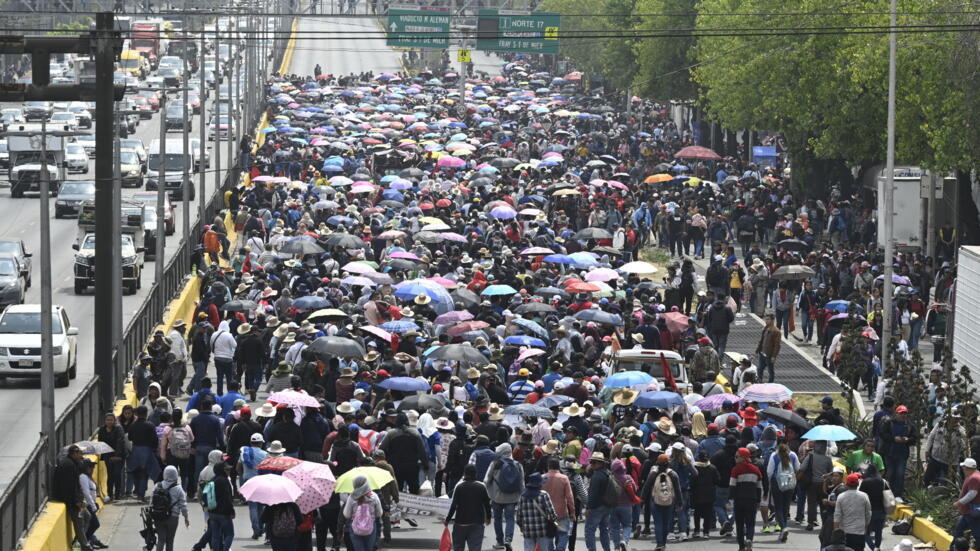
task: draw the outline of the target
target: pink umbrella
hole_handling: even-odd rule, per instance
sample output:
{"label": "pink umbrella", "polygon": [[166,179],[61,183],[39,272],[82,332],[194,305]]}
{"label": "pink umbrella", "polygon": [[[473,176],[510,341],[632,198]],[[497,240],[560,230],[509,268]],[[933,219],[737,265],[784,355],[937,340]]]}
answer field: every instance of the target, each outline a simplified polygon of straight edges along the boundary
{"label": "pink umbrella", "polygon": [[447,288],[454,288],[458,287],[458,283],[449,279],[441,277],[431,277],[426,280],[437,282],[441,286]]}
{"label": "pink umbrella", "polygon": [[305,461],[284,472],[282,476],[293,481],[302,490],[302,494],[295,501],[304,515],[329,502],[336,485],[336,480],[328,465],[309,461]]}
{"label": "pink umbrella", "polygon": [[391,334],[388,332],[378,327],[370,325],[363,325],[356,327],[359,329],[376,336],[388,342],[392,341],[391,340]]}
{"label": "pink umbrella", "polygon": [[443,168],[460,168],[465,166],[466,162],[465,160],[459,157],[448,156],[444,156],[439,158],[437,162],[437,166]]}
{"label": "pink umbrella", "polygon": [[517,359],[517,363],[522,363],[525,359],[536,356],[546,354],[546,351],[542,349],[531,348],[527,348],[521,352]]}
{"label": "pink umbrella", "polygon": [[241,486],[239,492],[249,501],[269,505],[293,502],[303,494],[303,490],[292,480],[276,474],[257,475],[250,479]]}
{"label": "pink umbrella", "polygon": [[524,249],[519,253],[522,255],[543,255],[554,254],[554,251],[552,249],[543,247],[532,247]]}
{"label": "pink umbrella", "polygon": [[397,251],[387,255],[391,258],[394,258],[411,260],[416,261],[420,260],[418,256],[410,252],[402,251]]}
{"label": "pink umbrella", "polygon": [[607,185],[628,191],[630,191],[630,188],[626,185],[620,182],[612,180],[608,181],[607,180]]}
{"label": "pink umbrella", "polygon": [[478,321],[465,321],[450,328],[447,332],[449,336],[458,336],[468,332],[481,330],[489,326],[488,322]]}
{"label": "pink umbrella", "polygon": [[451,241],[464,243],[468,242],[466,237],[457,233],[451,232],[441,232],[437,234],[443,238]]}
{"label": "pink umbrella", "polygon": [[603,268],[597,268],[587,273],[585,279],[587,281],[598,281],[605,282],[613,280],[620,279],[620,275],[616,271],[609,268]]}
{"label": "pink umbrella", "polygon": [[553,151],[545,153],[544,153],[541,158],[546,159],[552,157],[563,157],[560,153]]}
{"label": "pink umbrella", "polygon": [[303,392],[299,392],[292,390],[284,390],[270,395],[267,400],[279,404],[283,404],[294,407],[310,407],[319,408],[321,405],[317,398]]}
{"label": "pink umbrella", "polygon": [[380,234],[378,237],[386,240],[391,239],[397,239],[405,237],[406,233],[402,231],[398,230],[389,230]]}
{"label": "pink umbrella", "polygon": [[474,316],[469,312],[464,310],[459,310],[457,311],[452,311],[439,315],[435,320],[435,324],[439,325],[462,322],[473,319]]}

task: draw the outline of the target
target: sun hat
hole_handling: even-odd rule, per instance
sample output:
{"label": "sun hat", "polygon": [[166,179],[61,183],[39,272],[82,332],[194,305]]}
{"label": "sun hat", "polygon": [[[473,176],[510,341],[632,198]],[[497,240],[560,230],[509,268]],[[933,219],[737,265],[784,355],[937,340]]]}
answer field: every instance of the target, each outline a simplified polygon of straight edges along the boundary
{"label": "sun hat", "polygon": [[504,415],[503,410],[498,404],[492,403],[489,408],[487,412],[489,416],[489,420],[493,421],[497,421],[503,419]]}
{"label": "sun hat", "polygon": [[559,443],[556,439],[552,439],[548,441],[542,449],[545,454],[553,454],[557,452],[559,448]]}
{"label": "sun hat", "polygon": [[609,463],[608,459],[605,456],[602,452],[594,452],[589,458],[590,463],[592,461],[605,463]]}
{"label": "sun hat", "polygon": [[337,406],[337,412],[344,414],[349,414],[354,412],[354,407],[348,402],[343,402]]}
{"label": "sun hat", "polygon": [[580,417],[585,413],[585,409],[576,403],[573,404],[563,409],[562,412],[570,417]]}
{"label": "sun hat", "polygon": [[613,401],[617,404],[624,406],[632,405],[636,400],[640,393],[628,387],[626,387],[614,393]]}
{"label": "sun hat", "polygon": [[279,440],[273,440],[266,450],[269,456],[277,457],[283,455],[286,451],[285,449]]}

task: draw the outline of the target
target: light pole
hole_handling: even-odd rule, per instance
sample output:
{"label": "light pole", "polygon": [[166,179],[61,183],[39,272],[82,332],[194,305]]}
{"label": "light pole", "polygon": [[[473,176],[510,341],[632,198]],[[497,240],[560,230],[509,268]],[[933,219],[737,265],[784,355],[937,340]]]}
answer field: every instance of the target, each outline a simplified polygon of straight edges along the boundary
{"label": "light pole", "polygon": [[[114,184],[112,190],[112,236],[121,235],[121,189],[122,185],[121,162],[121,124],[125,123],[125,117],[132,114],[140,115],[141,111],[116,109],[114,120],[115,124],[114,135]],[[112,282],[112,347],[116,354],[115,373],[125,373],[129,367],[121,364],[120,350],[122,345],[123,320],[122,309],[122,282],[121,277],[113,277]],[[121,247],[112,247],[112,273],[122,273]]]}
{"label": "light pole", "polygon": [[[213,103],[213,115],[215,127],[213,144],[215,153],[215,158],[214,185],[215,193],[220,193],[221,187],[221,150],[220,127],[220,114],[221,82],[224,78],[225,69],[220,60],[220,29],[216,24],[214,42],[216,93]],[[210,224],[211,220],[204,220],[202,216],[202,224]]]}
{"label": "light pole", "polygon": [[882,350],[883,368],[885,372],[892,364],[892,317],[893,289],[894,225],[893,216],[894,206],[895,120],[896,116],[895,109],[897,57],[897,0],[891,0],[890,15],[888,85],[887,114],[886,168],[883,203],[884,211],[878,215],[884,217],[885,235],[884,260],[883,311],[881,340],[883,344]]}
{"label": "light pole", "polygon": [[[189,171],[194,165],[197,152],[190,149],[189,144],[189,125],[193,119],[193,113],[188,108],[188,94],[189,88],[186,84],[190,77],[187,58],[188,46],[189,41],[184,39],[183,71],[184,79],[182,83],[182,93],[184,120],[182,124],[182,139],[185,158],[190,157],[190,163],[184,162],[181,188],[183,228],[184,251],[185,260],[189,266],[191,250],[189,245],[190,241],[190,194],[191,188]],[[200,163],[204,165],[203,149]],[[204,99],[199,97],[199,101],[203,104]],[[198,201],[204,201],[201,196]]]}
{"label": "light pole", "polygon": [[198,201],[199,219],[199,224],[203,225],[207,223],[206,217],[206,203],[208,197],[206,193],[206,182],[207,164],[205,160],[207,156],[208,143],[206,139],[206,119],[207,93],[205,72],[206,53],[205,55],[206,37],[205,32],[202,27],[201,35],[200,60],[199,64],[200,86],[200,90],[199,95],[201,100],[199,118],[200,153],[203,166],[199,173],[199,197]]}

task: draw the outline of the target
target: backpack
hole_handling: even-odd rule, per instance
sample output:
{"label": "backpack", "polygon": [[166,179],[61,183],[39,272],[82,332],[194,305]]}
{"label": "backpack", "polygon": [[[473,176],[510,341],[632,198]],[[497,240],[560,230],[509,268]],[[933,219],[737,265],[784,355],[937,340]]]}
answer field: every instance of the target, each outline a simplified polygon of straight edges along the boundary
{"label": "backpack", "polygon": [[503,458],[498,462],[497,487],[504,493],[512,494],[521,491],[521,485],[523,478],[521,470],[516,462],[512,459]]}
{"label": "backpack", "polygon": [[773,456],[773,460],[780,461],[775,476],[778,489],[782,492],[784,492],[795,489],[797,481],[794,473],[791,468],[784,468],[778,457]]}
{"label": "backpack", "polygon": [[155,521],[160,522],[166,520],[171,516],[172,504],[172,498],[170,492],[170,490],[174,485],[166,486],[162,483],[155,487],[151,497],[150,508],[151,517]]}
{"label": "backpack", "polygon": [[205,510],[210,512],[217,508],[216,495],[216,488],[213,480],[206,483],[201,491],[201,503]]}
{"label": "backpack", "polygon": [[173,428],[170,434],[170,439],[168,447],[168,451],[176,458],[183,459],[190,457],[192,449],[192,440],[187,427]]}
{"label": "backpack", "polygon": [[607,507],[617,507],[619,502],[620,497],[623,492],[623,488],[618,482],[612,474],[607,474],[607,484],[603,496],[603,505]]}
{"label": "backpack", "polygon": [[281,507],[276,512],[272,520],[271,526],[270,535],[278,539],[289,539],[294,537],[296,533],[296,524],[294,514],[290,507]]}
{"label": "backpack", "polygon": [[375,526],[375,521],[373,511],[373,505],[370,499],[357,505],[353,517],[351,526],[354,534],[361,536],[369,536],[374,532]]}
{"label": "backpack", "polygon": [[674,493],[669,474],[665,472],[658,474],[654,484],[653,492],[654,504],[661,506],[669,506],[673,504],[674,500]]}

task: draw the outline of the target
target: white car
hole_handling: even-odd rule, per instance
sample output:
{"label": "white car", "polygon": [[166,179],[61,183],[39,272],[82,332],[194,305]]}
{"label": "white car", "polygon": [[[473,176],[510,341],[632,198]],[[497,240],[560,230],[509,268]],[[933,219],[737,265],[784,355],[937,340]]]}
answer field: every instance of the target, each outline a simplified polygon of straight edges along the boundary
{"label": "white car", "polygon": [[[19,378],[39,378],[41,373],[41,324],[39,304],[10,305],[0,316],[0,378],[12,377]],[[55,385],[59,387],[68,386],[70,379],[74,379],[77,374],[77,359],[76,350],[78,329],[72,326],[65,310],[62,306],[54,305],[52,315],[52,359],[55,377]]]}
{"label": "white car", "polygon": [[69,131],[76,131],[78,128],[78,120],[75,114],[69,111],[60,111],[52,114],[48,121],[48,125],[56,127],[64,126]]}
{"label": "white car", "polygon": [[88,134],[86,135],[80,135],[75,137],[75,142],[83,147],[86,153],[90,157],[95,157],[95,146],[96,148],[95,138],[94,134]]}
{"label": "white car", "polygon": [[65,157],[66,167],[69,172],[74,172],[84,174],[89,173],[89,157],[84,147],[78,143],[70,143],[66,145]]}

